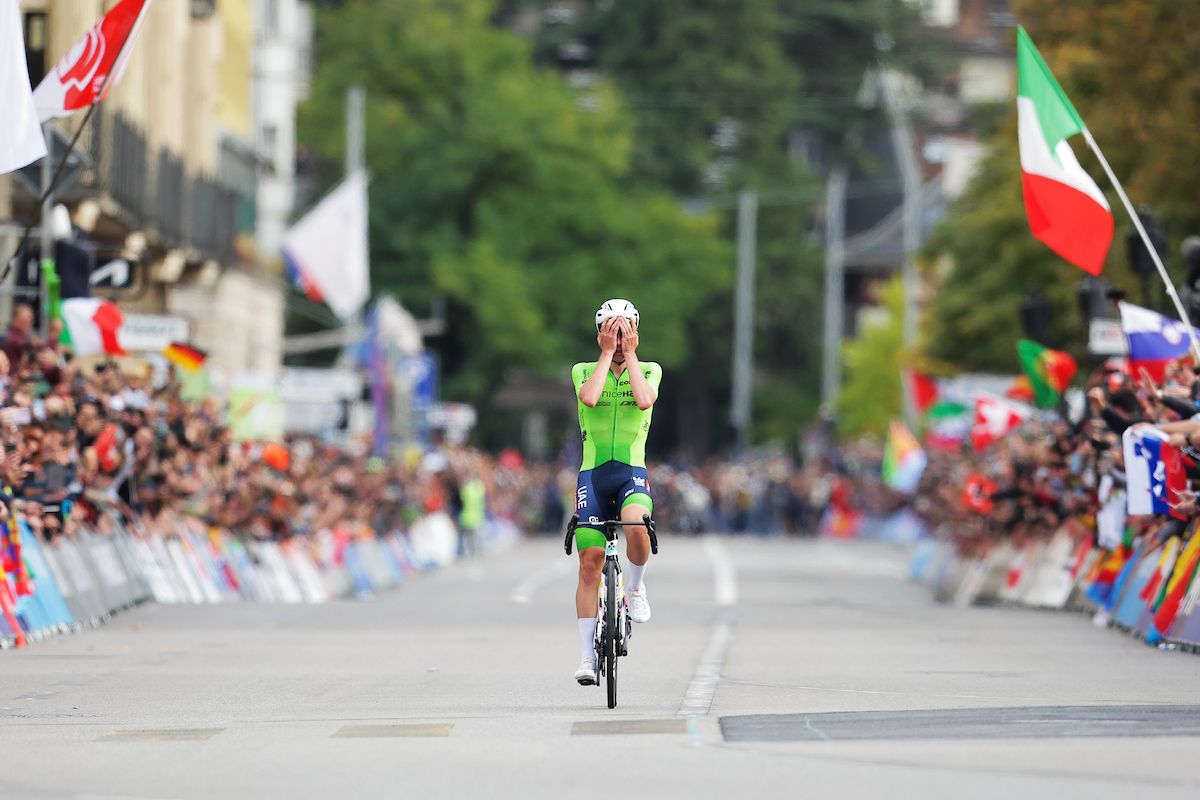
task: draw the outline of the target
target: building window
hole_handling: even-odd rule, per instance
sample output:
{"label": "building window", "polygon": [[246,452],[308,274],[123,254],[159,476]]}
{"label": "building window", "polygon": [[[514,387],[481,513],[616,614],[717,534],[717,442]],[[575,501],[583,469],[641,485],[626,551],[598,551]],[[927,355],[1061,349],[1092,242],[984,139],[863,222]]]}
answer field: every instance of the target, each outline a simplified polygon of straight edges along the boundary
{"label": "building window", "polygon": [[45,12],[31,12],[24,15],[24,36],[26,48],[27,66],[31,85],[35,87],[41,82],[47,73],[46,60],[47,18]]}

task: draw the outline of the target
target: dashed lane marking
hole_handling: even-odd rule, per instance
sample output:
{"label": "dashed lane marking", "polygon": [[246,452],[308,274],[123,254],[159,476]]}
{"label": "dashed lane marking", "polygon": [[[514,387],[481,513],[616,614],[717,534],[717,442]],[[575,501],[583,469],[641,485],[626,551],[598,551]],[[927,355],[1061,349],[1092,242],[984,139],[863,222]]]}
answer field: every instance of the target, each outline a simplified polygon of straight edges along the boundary
{"label": "dashed lane marking", "polygon": [[713,569],[714,589],[714,600],[717,606],[717,618],[708,643],[698,663],[677,714],[681,717],[695,717],[706,716],[709,712],[727,653],[733,638],[733,614],[738,596],[736,573],[727,549],[720,539],[714,535],[705,536],[704,549]]}
{"label": "dashed lane marking", "polygon": [[171,729],[118,730],[98,737],[93,741],[100,742],[133,741],[157,741],[161,742],[182,741],[203,741],[211,739],[226,729],[220,728],[180,728]]}
{"label": "dashed lane marking", "polygon": [[688,720],[675,718],[671,719],[602,720],[579,721],[572,724],[571,735],[614,735],[637,734],[680,734],[688,732]]}
{"label": "dashed lane marking", "polygon": [[454,723],[436,723],[432,724],[397,724],[375,725],[349,725],[343,727],[333,734],[331,738],[388,738],[411,737],[448,737],[454,727]]}

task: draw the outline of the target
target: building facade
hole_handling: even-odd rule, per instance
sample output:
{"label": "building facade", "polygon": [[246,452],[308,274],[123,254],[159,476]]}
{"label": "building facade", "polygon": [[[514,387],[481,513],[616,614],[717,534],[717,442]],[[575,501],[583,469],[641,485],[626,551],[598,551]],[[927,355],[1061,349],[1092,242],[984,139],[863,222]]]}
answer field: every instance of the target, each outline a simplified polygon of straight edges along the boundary
{"label": "building facade", "polygon": [[[57,194],[98,265],[120,257],[132,264],[125,285],[96,286],[94,293],[113,297],[127,314],[162,314],[185,318],[193,345],[208,351],[215,386],[221,387],[240,371],[276,372],[282,359],[283,313],[286,294],[274,248],[292,210],[290,188],[295,163],[294,116],[299,90],[275,94],[274,84],[263,87],[259,79],[266,69],[280,83],[289,74],[291,87],[303,87],[307,79],[295,73],[308,65],[303,57],[271,62],[265,43],[279,40],[268,34],[286,18],[287,44],[306,54],[312,26],[300,0],[161,0],[150,7],[125,74],[82,132],[78,149],[85,160],[71,182]],[[34,86],[113,3],[102,0],[23,0],[27,61]],[[0,235],[9,234],[38,219],[38,166],[19,175],[0,177]],[[54,123],[65,141],[82,123],[82,112]],[[277,133],[268,143],[266,119]]]}

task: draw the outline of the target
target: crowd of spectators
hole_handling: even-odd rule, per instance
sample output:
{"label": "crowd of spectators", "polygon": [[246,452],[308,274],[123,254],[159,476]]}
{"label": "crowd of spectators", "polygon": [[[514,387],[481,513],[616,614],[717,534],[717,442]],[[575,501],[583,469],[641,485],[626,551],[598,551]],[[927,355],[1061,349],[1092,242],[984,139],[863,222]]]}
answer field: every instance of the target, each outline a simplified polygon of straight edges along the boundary
{"label": "crowd of spectators", "polygon": [[1086,406],[1074,415],[1046,411],[1029,417],[1020,427],[982,451],[932,452],[912,506],[933,530],[954,541],[963,556],[983,556],[1002,539],[1019,548],[1028,542],[1045,539],[1069,524],[1096,537],[1101,548],[1120,547],[1127,530],[1134,535],[1168,536],[1184,532],[1186,521],[1197,514],[1195,495],[1188,488],[1167,492],[1172,514],[1125,517],[1126,477],[1122,436],[1132,426],[1145,425],[1156,429],[1192,482],[1200,478],[1200,381],[1192,364],[1185,359],[1167,364],[1162,380],[1156,383],[1143,369],[1133,378],[1124,359],[1112,359],[1091,373],[1086,382]]}
{"label": "crowd of spectators", "polygon": [[[0,459],[5,495],[0,513],[18,513],[45,539],[71,534],[78,525],[93,525],[105,511],[134,516],[152,533],[167,533],[185,517],[258,539],[281,539],[335,526],[349,526],[357,535],[401,529],[425,513],[445,510],[468,532],[481,524],[484,506],[497,515],[525,515],[524,523],[544,524],[520,505],[545,493],[546,473],[466,448],[446,446],[392,464],[370,457],[361,446],[332,446],[309,437],[290,438],[282,444],[237,442],[218,402],[211,398],[187,399],[173,369],[157,377],[145,362],[135,359],[73,358],[68,347],[60,345],[57,325],[43,341],[33,332],[33,311],[18,305],[8,328],[0,356],[3,409],[0,413]],[[542,499],[533,505],[541,513],[555,505]]]}
{"label": "crowd of spectators", "polygon": [[[18,513],[45,539],[71,534],[78,524],[93,526],[106,511],[135,517],[151,533],[166,533],[186,518],[259,539],[283,539],[340,525],[362,534],[404,529],[423,514],[445,510],[462,528],[465,551],[485,513],[533,534],[561,531],[572,505],[578,466],[567,457],[556,463],[528,463],[512,449],[492,456],[471,448],[438,443],[397,463],[369,457],[364,448],[331,445],[303,436],[272,444],[237,442],[221,405],[214,398],[189,399],[173,369],[157,374],[141,359],[76,358],[60,343],[57,324],[44,341],[33,331],[33,310],[18,305],[0,351],[0,384],[4,393],[0,424],[6,510]],[[728,462],[714,459],[684,468],[652,463],[657,518],[664,529],[688,533],[715,530],[764,534],[814,532],[837,479],[819,459],[806,466],[773,452]]]}

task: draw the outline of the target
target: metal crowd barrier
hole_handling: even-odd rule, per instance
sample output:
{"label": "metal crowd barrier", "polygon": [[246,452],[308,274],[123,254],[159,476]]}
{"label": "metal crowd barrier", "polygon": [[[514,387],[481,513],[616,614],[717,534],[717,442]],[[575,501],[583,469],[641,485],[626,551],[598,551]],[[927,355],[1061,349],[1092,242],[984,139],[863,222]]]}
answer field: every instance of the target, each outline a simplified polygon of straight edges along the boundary
{"label": "metal crowd barrier", "polygon": [[[51,543],[42,542],[23,521],[17,522],[22,559],[30,580],[22,582],[0,570],[0,648],[100,625],[117,612],[148,600],[166,604],[240,602],[319,603],[347,597],[366,597],[381,590],[401,585],[416,572],[442,565],[414,551],[407,536],[396,531],[383,536],[357,536],[341,528],[285,541],[245,541],[224,531],[187,521],[168,535],[149,534],[140,524],[105,515],[94,530],[78,526],[74,536],[58,535]],[[454,526],[446,517],[434,526],[444,534]],[[496,534],[497,539],[512,536],[507,529]]]}
{"label": "metal crowd barrier", "polygon": [[1119,574],[1101,577],[1102,567],[1111,552],[1094,546],[1091,531],[1072,521],[1061,527],[1047,542],[1035,542],[1019,549],[1006,542],[998,545],[982,558],[962,558],[948,540],[926,539],[917,546],[910,567],[910,577],[928,585],[939,600],[960,605],[1005,604],[1030,608],[1092,612],[1100,622],[1156,645],[1200,653],[1200,551],[1188,549],[1182,540],[1144,541],[1121,563]]}

